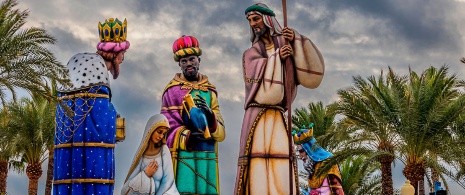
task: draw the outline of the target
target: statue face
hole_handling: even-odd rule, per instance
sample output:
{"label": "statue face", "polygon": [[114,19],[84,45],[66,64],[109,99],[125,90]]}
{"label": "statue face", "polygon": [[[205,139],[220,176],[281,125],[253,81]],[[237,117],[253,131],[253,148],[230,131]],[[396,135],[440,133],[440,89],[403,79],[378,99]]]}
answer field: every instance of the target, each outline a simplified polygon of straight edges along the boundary
{"label": "statue face", "polygon": [[296,148],[297,152],[298,150],[298,155],[299,159],[301,159],[305,164],[306,160],[307,162],[308,156],[305,151],[301,145],[297,145]]}
{"label": "statue face", "polygon": [[120,51],[113,60],[113,61],[110,66],[108,68],[113,76],[114,79],[117,79],[118,75],[119,77],[120,69],[120,65],[124,60],[124,53],[127,51]]}
{"label": "statue face", "polygon": [[198,73],[200,62],[200,58],[197,56],[192,55],[180,59],[179,61],[179,65],[185,78],[190,81],[196,81],[198,78]]}
{"label": "statue face", "polygon": [[120,64],[124,61],[124,53],[127,51],[122,51],[118,53],[115,59],[115,63],[119,65]]}
{"label": "statue face", "polygon": [[264,23],[262,16],[261,16],[257,14],[252,14],[247,17],[247,18],[249,22],[250,27],[252,28],[256,36],[258,37],[262,35],[266,32],[267,28],[265,24]]}
{"label": "statue face", "polygon": [[168,128],[164,127],[159,127],[161,128],[158,128],[152,133],[151,138],[150,140],[156,145],[161,145],[163,139],[166,135],[168,131]]}

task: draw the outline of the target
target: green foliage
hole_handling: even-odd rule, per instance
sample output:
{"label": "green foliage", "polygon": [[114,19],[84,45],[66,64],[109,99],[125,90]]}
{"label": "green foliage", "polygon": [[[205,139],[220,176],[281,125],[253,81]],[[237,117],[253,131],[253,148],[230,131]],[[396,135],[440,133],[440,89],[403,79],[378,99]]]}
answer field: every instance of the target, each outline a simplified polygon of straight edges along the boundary
{"label": "green foliage", "polygon": [[[465,108],[464,81],[460,80],[454,75],[448,76],[446,65],[439,68],[431,67],[419,74],[411,70],[407,76],[399,76],[391,69],[384,75],[382,71],[379,77],[371,76],[365,79],[358,76],[354,77],[354,86],[337,91],[341,99],[337,104],[337,112],[347,117],[344,125],[354,126],[357,130],[350,134],[349,141],[345,148],[336,152],[328,166],[353,155],[364,155],[381,163],[386,162],[393,162],[395,154],[406,166],[404,173],[408,179],[416,178],[421,179],[427,167],[440,173],[442,178],[446,175],[463,185],[464,177],[456,174],[465,172],[461,169],[465,155],[464,148],[465,129],[464,114]],[[446,170],[445,165],[458,167],[455,173]]]}
{"label": "green foliage", "polygon": [[41,164],[47,158],[46,151],[50,143],[53,142],[55,122],[54,116],[55,112],[55,107],[54,103],[47,100],[43,97],[36,94],[33,99],[25,98],[20,99],[18,102],[13,102],[8,105],[8,108],[10,112],[11,119],[9,125],[9,131],[11,139],[10,141],[15,147],[14,152],[22,157],[20,162],[30,164]]}
{"label": "green foliage", "polygon": [[[464,144],[455,138],[460,134],[461,129],[457,129],[454,125],[460,125],[456,120],[465,113],[465,97],[462,93],[464,89],[463,86],[464,81],[459,80],[455,74],[448,76],[448,67],[444,66],[439,68],[431,67],[419,74],[413,71],[409,73],[409,81],[404,90],[405,97],[401,101],[401,108],[398,115],[400,123],[396,127],[396,132],[402,139],[401,145],[398,150],[400,155],[399,158],[407,165],[403,172],[412,183],[416,182],[415,176],[422,179],[427,167],[434,170],[440,174],[448,174],[444,167],[444,163],[453,163],[454,159],[453,155],[457,154],[463,157],[463,150]],[[447,181],[443,180],[444,183],[447,187]]]}
{"label": "green foliage", "polygon": [[[333,164],[343,161],[352,156],[363,155],[369,159],[364,163],[370,164],[375,160],[385,167],[390,167],[390,164],[394,161],[396,148],[400,143],[400,138],[395,132],[395,125],[399,123],[397,115],[400,108],[398,99],[403,96],[399,91],[406,83],[406,77],[398,76],[389,67],[389,71],[384,75],[382,70],[379,77],[369,76],[366,80],[359,76],[353,77],[354,81],[354,86],[337,91],[340,99],[337,103],[337,113],[344,115],[346,118],[343,125],[352,126],[356,130],[349,134],[348,140],[351,140],[342,149],[335,153],[334,157],[322,168],[322,172],[329,169]],[[382,194],[393,194],[393,184],[390,169],[382,169]],[[352,129],[348,127],[346,129]]]}
{"label": "green foliage", "polygon": [[65,85],[69,84],[65,67],[57,61],[53,54],[44,46],[47,44],[53,44],[57,41],[43,29],[34,27],[28,28],[22,28],[26,22],[29,12],[25,10],[14,9],[17,4],[17,0],[6,0],[0,4],[0,99],[3,106],[6,105],[8,94],[11,94],[12,98],[16,101],[16,95],[15,88],[22,88],[29,92],[34,92],[52,100],[51,92],[46,87],[48,80],[53,79],[59,83]]}
{"label": "green foliage", "polygon": [[402,87],[405,82],[405,78],[398,76],[390,68],[385,78],[382,71],[380,77],[369,76],[366,81],[359,76],[354,77],[354,86],[346,89],[339,90],[338,93],[341,99],[338,103],[337,112],[347,117],[347,125],[353,125],[364,131],[359,131],[356,137],[365,138],[365,144],[369,145],[374,150],[380,150],[393,153],[398,142],[398,136],[393,133],[394,129],[393,125],[399,122],[396,116],[399,108],[399,103],[397,100],[399,96],[394,86]]}
{"label": "green foliage", "polygon": [[367,160],[367,158],[363,156],[354,156],[348,158],[341,164],[341,168],[342,186],[346,195],[381,194],[381,177],[379,173],[379,165],[374,163],[369,164],[365,163]]}
{"label": "green foliage", "polygon": [[[348,153],[338,151],[345,145],[353,145],[359,140],[352,136],[358,129],[352,125],[348,125],[349,121],[345,118],[335,123],[336,109],[336,105],[332,104],[326,107],[324,107],[321,101],[316,103],[311,103],[305,108],[299,108],[294,110],[294,115],[292,116],[294,130],[303,126],[307,126],[311,123],[315,123],[314,130],[314,135],[320,146],[336,153],[335,157],[328,159],[326,164],[329,166],[322,166],[316,174],[317,176],[327,172],[332,165],[342,163],[341,171],[342,181],[342,185],[347,194],[380,194],[380,175],[375,173],[379,168],[376,164],[370,163],[373,160],[358,154],[369,154],[371,150],[361,147],[355,149]],[[302,170],[298,175],[305,181],[299,183],[300,189],[308,189],[307,182],[308,174]]]}
{"label": "green foliage", "polygon": [[317,141],[320,146],[330,151],[334,150],[341,145],[340,142],[345,140],[343,132],[340,128],[345,127],[338,125],[335,121],[336,113],[334,104],[329,105],[325,107],[321,101],[316,103],[309,103],[307,107],[299,108],[295,109],[292,116],[292,120],[293,130],[297,130],[304,126],[308,126],[310,123],[314,123],[313,131],[313,135]]}

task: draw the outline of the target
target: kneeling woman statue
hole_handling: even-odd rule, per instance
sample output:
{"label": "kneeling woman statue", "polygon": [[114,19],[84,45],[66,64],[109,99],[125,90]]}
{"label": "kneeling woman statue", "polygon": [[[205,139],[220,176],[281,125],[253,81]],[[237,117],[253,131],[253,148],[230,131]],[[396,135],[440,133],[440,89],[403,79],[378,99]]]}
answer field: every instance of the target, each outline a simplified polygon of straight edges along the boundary
{"label": "kneeling woman statue", "polygon": [[173,167],[170,152],[166,144],[166,135],[169,129],[169,123],[165,116],[161,114],[158,114],[151,117],[148,121],[139,147],[135,154],[134,158],[131,165],[125,180],[125,182],[121,191],[121,195],[134,194],[165,195],[180,195],[175,184],[173,172]]}

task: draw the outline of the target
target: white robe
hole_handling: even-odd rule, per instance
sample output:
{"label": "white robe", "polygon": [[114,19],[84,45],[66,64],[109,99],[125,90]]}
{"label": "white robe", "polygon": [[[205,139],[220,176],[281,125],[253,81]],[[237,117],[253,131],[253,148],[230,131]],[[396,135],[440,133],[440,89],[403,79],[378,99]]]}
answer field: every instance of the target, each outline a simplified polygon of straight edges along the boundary
{"label": "white robe", "polygon": [[179,194],[176,188],[174,180],[173,169],[171,160],[171,156],[168,147],[163,144],[162,149],[159,154],[153,156],[158,163],[159,167],[156,171],[152,177],[148,177],[144,172],[145,168],[152,159],[152,158],[143,157],[140,161],[138,165],[124,185],[121,191],[121,195],[131,194],[169,195]]}

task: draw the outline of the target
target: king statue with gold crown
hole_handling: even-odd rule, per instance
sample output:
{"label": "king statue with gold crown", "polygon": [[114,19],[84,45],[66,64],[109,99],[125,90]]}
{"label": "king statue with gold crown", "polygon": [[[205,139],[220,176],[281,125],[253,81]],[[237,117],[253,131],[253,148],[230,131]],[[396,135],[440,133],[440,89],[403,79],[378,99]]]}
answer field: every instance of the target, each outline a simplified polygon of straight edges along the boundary
{"label": "king statue with gold crown", "polygon": [[114,149],[116,142],[124,139],[124,128],[117,128],[117,121],[124,124],[124,119],[119,117],[111,101],[111,92],[108,70],[116,80],[120,71],[119,65],[124,61],[124,54],[131,44],[126,40],[127,32],[127,21],[122,22],[117,19],[110,18],[103,23],[98,24],[100,42],[97,45],[97,52],[79,53],[71,57],[67,65],[72,86],[59,89],[56,116],[56,127],[55,131],[53,191],[53,195],[64,194],[113,194],[115,174],[115,166]]}
{"label": "king statue with gold crown", "polygon": [[327,171],[318,176],[316,173],[320,170],[324,163],[325,163],[334,155],[325,149],[318,145],[316,140],[313,135],[313,128],[314,124],[312,123],[307,127],[303,127],[297,131],[294,130],[292,133],[294,139],[294,143],[298,152],[299,159],[303,161],[304,171],[307,176],[308,185],[309,189],[302,189],[303,194],[314,195],[345,195],[342,187],[342,179],[340,170],[337,164],[331,166],[331,168]]}

